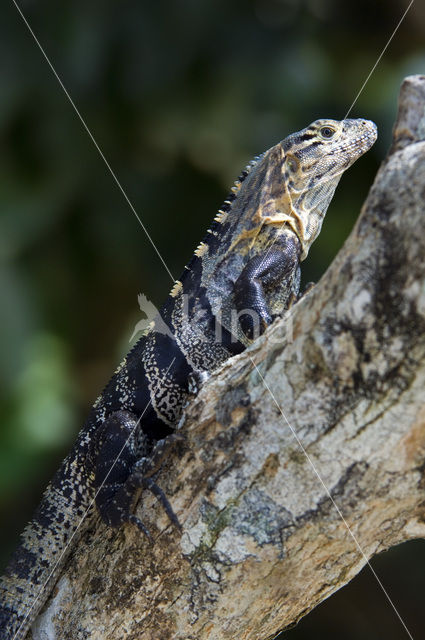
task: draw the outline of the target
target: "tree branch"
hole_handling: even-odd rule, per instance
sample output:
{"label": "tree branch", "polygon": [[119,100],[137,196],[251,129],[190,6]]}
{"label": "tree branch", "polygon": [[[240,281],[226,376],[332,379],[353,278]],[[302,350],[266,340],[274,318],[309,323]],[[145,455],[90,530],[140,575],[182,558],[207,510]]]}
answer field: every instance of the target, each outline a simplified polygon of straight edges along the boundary
{"label": "tree branch", "polygon": [[183,535],[174,529],[150,495],[145,494],[139,508],[156,541],[152,545],[132,526],[114,532],[100,524],[85,537],[72,557],[36,627],[34,638],[163,639],[263,640],[292,624],[356,575],[371,556],[398,543],[425,535],[425,399],[425,218],[425,77],[417,76],[404,80],[391,152],[379,171],[355,228],[321,282],[294,306],[290,317],[276,322],[249,350],[229,361],[206,385],[187,409],[184,430],[188,440],[173,454],[158,478],[183,526]]}

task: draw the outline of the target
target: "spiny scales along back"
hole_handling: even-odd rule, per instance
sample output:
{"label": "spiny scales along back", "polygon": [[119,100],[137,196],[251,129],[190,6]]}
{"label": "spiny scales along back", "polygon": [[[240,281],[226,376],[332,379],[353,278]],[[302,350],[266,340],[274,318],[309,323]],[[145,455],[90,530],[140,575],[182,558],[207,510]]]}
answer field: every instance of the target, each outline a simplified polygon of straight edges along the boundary
{"label": "spiny scales along back", "polygon": [[198,383],[228,358],[244,349],[296,300],[299,292],[300,264],[320,230],[327,209],[342,173],[374,143],[377,129],[371,121],[347,119],[342,121],[318,120],[305,129],[289,136],[250,163],[241,175],[181,277],[175,284],[149,331],[133,347],[94,404],[73,448],[48,486],[32,521],[28,524],[0,582],[0,640],[22,640],[50,592],[68,555],[82,533],[98,515],[113,528],[129,522],[150,535],[134,510],[135,495],[139,489],[148,489],[156,495],[175,524],[179,526],[167,498],[152,479],[167,452],[177,439],[173,434],[189,396]]}

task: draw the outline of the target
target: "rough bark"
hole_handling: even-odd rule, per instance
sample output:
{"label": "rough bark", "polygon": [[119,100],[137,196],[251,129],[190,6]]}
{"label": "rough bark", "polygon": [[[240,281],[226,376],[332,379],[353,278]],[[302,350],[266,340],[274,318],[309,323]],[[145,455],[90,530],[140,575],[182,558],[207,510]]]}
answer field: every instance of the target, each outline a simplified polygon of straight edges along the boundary
{"label": "rough bark", "polygon": [[166,639],[263,640],[292,624],[356,575],[371,556],[398,543],[425,535],[425,358],[425,77],[417,76],[404,80],[391,152],[380,169],[354,230],[321,281],[292,308],[291,317],[276,322],[249,350],[228,362],[205,386],[187,410],[183,430],[188,440],[173,454],[158,478],[183,526],[183,534],[175,530],[150,495],[144,495],[139,508],[156,541],[152,545],[132,526],[114,532],[99,524],[78,546],[36,626],[34,638],[69,638],[162,640]]}

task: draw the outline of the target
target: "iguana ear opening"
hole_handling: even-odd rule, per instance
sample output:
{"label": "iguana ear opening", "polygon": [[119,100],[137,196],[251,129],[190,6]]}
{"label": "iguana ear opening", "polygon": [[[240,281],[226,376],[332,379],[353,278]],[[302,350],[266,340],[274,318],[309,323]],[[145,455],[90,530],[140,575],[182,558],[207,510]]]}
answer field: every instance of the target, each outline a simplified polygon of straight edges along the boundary
{"label": "iguana ear opening", "polygon": [[298,159],[294,155],[290,154],[286,154],[285,159],[284,167],[290,174],[294,174],[298,171],[300,167],[300,163]]}

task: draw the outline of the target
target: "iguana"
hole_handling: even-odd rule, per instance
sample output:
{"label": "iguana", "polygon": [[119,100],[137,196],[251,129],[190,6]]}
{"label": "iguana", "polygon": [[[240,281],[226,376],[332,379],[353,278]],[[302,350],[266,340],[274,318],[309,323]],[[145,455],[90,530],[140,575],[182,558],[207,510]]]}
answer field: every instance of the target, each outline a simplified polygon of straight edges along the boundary
{"label": "iguana", "polygon": [[252,161],[242,173],[181,277],[175,284],[155,321],[124,359],[93,406],[73,448],[48,486],[32,521],[28,524],[0,582],[0,640],[23,639],[52,588],[63,564],[79,536],[98,514],[111,528],[131,523],[149,535],[143,523],[133,511],[139,489],[148,489],[155,494],[177,527],[178,522],[165,496],[153,478],[169,448],[176,440],[175,430],[190,395],[203,379],[231,356],[242,351],[298,298],[300,283],[300,262],[305,259],[312,243],[319,233],[326,212],[342,173],[373,145],[377,135],[375,123],[362,119],[318,120],[306,128],[289,136]]}

